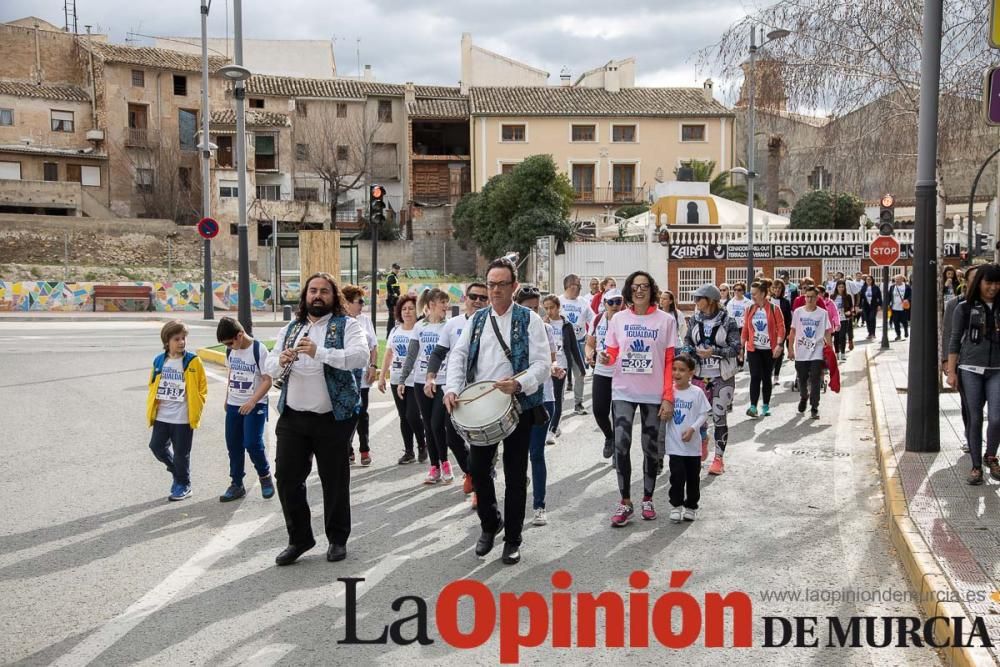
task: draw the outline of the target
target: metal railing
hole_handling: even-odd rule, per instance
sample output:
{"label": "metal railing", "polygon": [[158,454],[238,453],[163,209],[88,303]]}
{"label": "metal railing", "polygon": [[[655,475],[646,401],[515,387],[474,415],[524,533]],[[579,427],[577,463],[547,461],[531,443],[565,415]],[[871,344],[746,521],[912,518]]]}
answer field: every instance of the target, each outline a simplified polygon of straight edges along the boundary
{"label": "metal railing", "polygon": [[158,144],[158,132],[156,129],[125,127],[125,145],[128,147],[150,147]]}
{"label": "metal railing", "polygon": [[646,202],[648,198],[648,188],[643,187],[637,188],[599,187],[589,189],[575,188],[575,203],[616,204],[625,204]]}

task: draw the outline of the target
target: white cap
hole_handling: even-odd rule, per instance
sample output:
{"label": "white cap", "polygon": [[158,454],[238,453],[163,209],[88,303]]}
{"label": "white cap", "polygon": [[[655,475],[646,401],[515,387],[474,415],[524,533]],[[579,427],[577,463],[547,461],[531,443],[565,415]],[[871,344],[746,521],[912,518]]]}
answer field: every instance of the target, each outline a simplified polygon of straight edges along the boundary
{"label": "white cap", "polygon": [[622,296],[621,292],[616,288],[612,288],[605,291],[603,298],[604,301],[608,301],[615,298],[621,298]]}

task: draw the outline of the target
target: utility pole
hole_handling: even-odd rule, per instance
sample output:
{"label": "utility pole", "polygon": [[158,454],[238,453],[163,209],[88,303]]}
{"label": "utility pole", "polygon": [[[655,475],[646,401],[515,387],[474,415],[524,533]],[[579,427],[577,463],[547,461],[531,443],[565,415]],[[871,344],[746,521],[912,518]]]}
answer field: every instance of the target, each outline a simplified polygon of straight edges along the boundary
{"label": "utility pole", "polygon": [[917,452],[940,452],[939,409],[936,312],[938,295],[935,285],[938,269],[936,255],[935,215],[937,190],[936,169],[938,113],[943,0],[924,0],[920,93],[913,274],[913,291],[920,297],[913,300],[910,348],[908,363],[908,382],[905,450]]}
{"label": "utility pole", "polygon": [[[211,207],[211,179],[210,164],[211,156],[209,132],[210,128],[209,79],[207,36],[207,22],[210,9],[211,0],[201,0],[202,76],[202,139],[201,143],[202,155],[202,218],[210,217]],[[205,320],[214,320],[214,286],[212,272],[212,240],[206,238],[203,242],[204,263],[202,297]]]}
{"label": "utility pole", "polygon": [[[234,93],[236,109],[236,159],[238,175],[238,195],[239,213],[238,236],[239,251],[238,266],[238,318],[248,335],[252,335],[252,320],[250,295],[247,205],[247,173],[245,110],[245,79],[238,79],[235,84]],[[242,11],[241,0],[234,0],[234,61],[237,66],[243,66]]]}

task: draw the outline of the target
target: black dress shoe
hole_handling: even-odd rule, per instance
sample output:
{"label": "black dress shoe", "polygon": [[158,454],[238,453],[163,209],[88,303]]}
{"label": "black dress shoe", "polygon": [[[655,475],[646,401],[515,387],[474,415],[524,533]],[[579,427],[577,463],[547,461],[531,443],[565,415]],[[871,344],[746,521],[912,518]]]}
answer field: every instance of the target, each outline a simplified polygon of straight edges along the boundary
{"label": "black dress shoe", "polygon": [[504,546],[502,558],[502,563],[509,565],[517,564],[520,560],[519,546],[508,543],[505,543]]}
{"label": "black dress shoe", "polygon": [[477,543],[475,551],[476,555],[480,557],[486,556],[493,548],[496,536],[502,529],[503,531],[504,524],[501,518],[496,531],[492,532],[483,531]]}
{"label": "black dress shoe", "polygon": [[275,559],[277,566],[285,566],[293,563],[303,554],[315,546],[314,541],[306,545],[288,545]]}
{"label": "black dress shoe", "polygon": [[331,544],[327,552],[327,560],[330,562],[335,562],[343,560],[346,558],[347,554],[346,545]]}

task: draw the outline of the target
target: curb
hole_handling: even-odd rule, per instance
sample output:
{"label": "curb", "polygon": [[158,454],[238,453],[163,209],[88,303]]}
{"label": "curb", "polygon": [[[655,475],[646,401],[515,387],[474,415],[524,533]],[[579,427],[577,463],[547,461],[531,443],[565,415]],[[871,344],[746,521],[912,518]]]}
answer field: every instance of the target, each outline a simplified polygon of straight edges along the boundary
{"label": "curb", "polygon": [[215,350],[205,347],[207,348],[199,348],[196,352],[197,356],[205,362],[214,364],[225,367],[226,365],[226,357],[225,353]]}
{"label": "curb", "polygon": [[[866,353],[866,371],[879,467],[884,490],[884,504],[889,523],[890,539],[897,553],[913,589],[921,594],[920,606],[926,617],[964,617],[966,629],[973,625],[961,605],[952,601],[938,602],[939,598],[947,600],[954,591],[919,529],[910,516],[904,491],[888,436],[888,428],[877,397],[872,368],[878,363],[869,349]],[[939,642],[946,640],[948,647],[940,649],[949,664],[956,667],[984,667],[998,664],[986,648],[956,646],[957,640],[953,625],[948,623],[944,636],[938,636],[940,624],[935,624],[935,636]]]}

